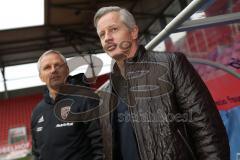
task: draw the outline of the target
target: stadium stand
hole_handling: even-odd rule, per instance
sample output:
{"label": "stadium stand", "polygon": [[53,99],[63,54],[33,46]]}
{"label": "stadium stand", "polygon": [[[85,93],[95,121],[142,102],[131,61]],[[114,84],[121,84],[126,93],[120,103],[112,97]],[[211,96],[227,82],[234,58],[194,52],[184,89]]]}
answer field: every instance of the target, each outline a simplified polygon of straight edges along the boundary
{"label": "stadium stand", "polygon": [[31,114],[32,110],[42,97],[42,95],[38,94],[34,95],[21,97],[17,97],[4,100],[0,100],[1,107],[0,108],[0,114],[1,112],[0,121],[1,130],[0,135],[0,146],[3,146],[8,144],[8,129],[22,126],[26,126],[27,130],[28,140],[32,139],[31,138],[30,133],[30,122]]}

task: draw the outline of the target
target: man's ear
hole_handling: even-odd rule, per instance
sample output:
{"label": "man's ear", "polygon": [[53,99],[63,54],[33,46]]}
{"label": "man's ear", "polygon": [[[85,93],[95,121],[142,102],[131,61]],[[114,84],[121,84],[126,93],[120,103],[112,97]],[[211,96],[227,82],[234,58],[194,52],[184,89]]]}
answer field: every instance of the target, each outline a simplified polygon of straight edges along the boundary
{"label": "man's ear", "polygon": [[39,73],[39,78],[40,78],[42,82],[44,82],[43,78],[40,72]]}
{"label": "man's ear", "polygon": [[66,63],[67,69],[67,76],[65,78],[64,83],[69,83],[68,80],[69,77],[72,77],[68,74],[70,73],[68,65]]}
{"label": "man's ear", "polygon": [[136,40],[138,37],[139,29],[137,25],[135,25],[132,29],[131,34],[133,39]]}
{"label": "man's ear", "polygon": [[69,77],[70,71],[68,65],[66,63],[67,67],[67,73]]}

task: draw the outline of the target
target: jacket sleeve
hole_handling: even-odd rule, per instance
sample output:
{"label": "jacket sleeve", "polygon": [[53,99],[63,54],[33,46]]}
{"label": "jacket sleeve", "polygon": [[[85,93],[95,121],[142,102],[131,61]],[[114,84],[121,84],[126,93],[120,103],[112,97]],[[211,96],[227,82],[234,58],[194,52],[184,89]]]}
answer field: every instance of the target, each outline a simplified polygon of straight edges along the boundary
{"label": "jacket sleeve", "polygon": [[32,142],[32,150],[33,160],[38,160],[39,158],[39,151],[36,145],[36,139],[34,131],[34,118],[32,113],[31,120],[31,128]]}
{"label": "jacket sleeve", "polygon": [[193,67],[182,53],[178,53],[173,56],[173,68],[172,73],[177,101],[177,102],[180,107],[181,112],[189,115],[189,118],[186,124],[187,130],[190,137],[191,144],[193,145],[192,148],[198,160],[205,160],[209,159],[226,160],[230,159],[230,152],[228,140],[225,128],[222,121],[219,113],[216,107],[215,103],[203,81]]}
{"label": "jacket sleeve", "polygon": [[[87,128],[86,133],[88,138],[89,137],[91,144],[92,153],[93,157],[93,160],[102,160],[104,159],[103,148],[102,135],[102,131],[100,126],[99,119],[95,119],[97,120],[94,120],[87,122]],[[98,102],[100,101],[94,100],[89,100],[88,102],[88,106],[92,106],[89,108],[94,108],[92,107],[98,106]]]}

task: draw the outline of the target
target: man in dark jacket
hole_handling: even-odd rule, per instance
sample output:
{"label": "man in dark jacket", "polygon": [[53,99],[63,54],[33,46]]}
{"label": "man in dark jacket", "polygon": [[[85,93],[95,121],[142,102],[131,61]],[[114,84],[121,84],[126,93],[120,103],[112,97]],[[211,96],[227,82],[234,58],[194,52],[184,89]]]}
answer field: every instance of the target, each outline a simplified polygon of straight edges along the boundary
{"label": "man in dark jacket", "polygon": [[[113,138],[114,159],[131,160],[161,160],[165,159],[172,160],[229,160],[229,146],[226,132],[221,119],[214,102],[208,90],[199,76],[183,54],[179,53],[173,53],[171,54],[146,51],[143,46],[139,46],[137,42],[138,36],[138,28],[132,15],[126,10],[119,7],[112,6],[110,7],[104,7],[98,10],[94,18],[94,24],[97,30],[103,48],[112,58],[116,60],[111,77],[111,93],[118,97],[110,100],[109,102],[111,109],[113,104],[117,104],[117,107],[111,115],[111,119]],[[111,137],[103,137],[107,140]]]}
{"label": "man in dark jacket", "polygon": [[[32,152],[35,159],[40,160],[103,160],[103,147],[100,127],[97,120],[93,120],[84,122],[62,121],[67,119],[70,113],[80,113],[92,109],[92,107],[98,106],[98,100],[96,100],[72,94],[68,94],[60,93],[60,89],[66,82],[68,77],[68,82],[73,84],[73,80],[81,80],[81,78],[77,77],[72,78],[68,76],[69,70],[65,59],[62,54],[53,50],[51,50],[44,53],[39,59],[38,63],[39,75],[42,81],[46,83],[47,87],[43,100],[39,103],[33,111],[31,123],[32,141]],[[61,120],[56,116],[55,109],[57,105],[63,105],[60,109]]]}

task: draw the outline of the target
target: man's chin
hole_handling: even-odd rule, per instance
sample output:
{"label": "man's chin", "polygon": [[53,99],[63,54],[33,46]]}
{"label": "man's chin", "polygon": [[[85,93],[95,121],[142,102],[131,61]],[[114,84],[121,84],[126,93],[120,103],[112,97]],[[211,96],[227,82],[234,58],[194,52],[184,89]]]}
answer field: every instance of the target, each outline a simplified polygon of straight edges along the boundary
{"label": "man's chin", "polygon": [[58,89],[65,83],[56,82],[52,82],[50,85],[51,88],[54,89]]}
{"label": "man's chin", "polygon": [[117,61],[125,60],[127,58],[127,54],[119,53],[121,54],[113,54],[111,57]]}

